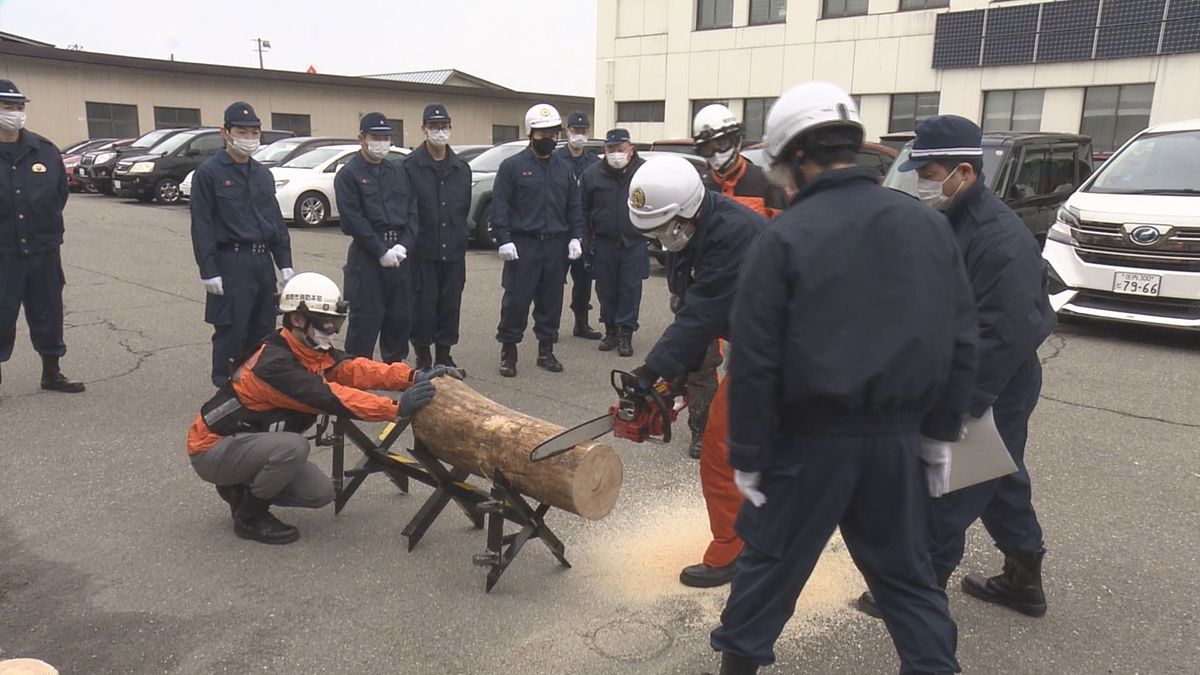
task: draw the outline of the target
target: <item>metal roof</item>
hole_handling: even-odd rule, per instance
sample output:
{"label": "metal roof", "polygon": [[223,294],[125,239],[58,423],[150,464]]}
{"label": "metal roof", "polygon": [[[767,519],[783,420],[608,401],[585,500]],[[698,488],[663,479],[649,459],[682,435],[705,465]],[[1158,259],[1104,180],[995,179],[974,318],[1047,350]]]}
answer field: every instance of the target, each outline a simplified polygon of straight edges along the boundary
{"label": "metal roof", "polygon": [[411,71],[365,75],[367,78],[401,82],[438,85],[477,87],[504,90],[508,89],[492,82],[468,74],[454,69],[437,69],[433,70]]}

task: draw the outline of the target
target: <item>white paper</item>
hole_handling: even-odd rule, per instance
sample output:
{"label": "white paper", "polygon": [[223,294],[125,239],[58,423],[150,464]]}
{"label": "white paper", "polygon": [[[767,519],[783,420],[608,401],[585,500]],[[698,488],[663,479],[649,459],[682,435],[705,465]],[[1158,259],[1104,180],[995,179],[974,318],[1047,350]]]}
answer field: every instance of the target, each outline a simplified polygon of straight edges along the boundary
{"label": "white paper", "polygon": [[967,433],[965,438],[952,446],[949,490],[950,492],[1014,473],[1017,468],[998,431],[990,407],[979,419],[969,417],[965,425]]}

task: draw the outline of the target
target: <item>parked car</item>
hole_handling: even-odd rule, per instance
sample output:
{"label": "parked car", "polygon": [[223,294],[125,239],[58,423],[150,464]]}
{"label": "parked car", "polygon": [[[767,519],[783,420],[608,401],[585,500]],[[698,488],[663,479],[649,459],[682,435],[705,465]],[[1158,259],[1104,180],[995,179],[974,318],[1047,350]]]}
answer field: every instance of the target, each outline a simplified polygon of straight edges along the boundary
{"label": "parked car", "polygon": [[77,170],[86,191],[112,194],[112,173],[118,160],[125,155],[144,154],[153,150],[155,146],[172,136],[187,130],[183,128],[165,128],[148,132],[127,145],[119,148],[115,146],[106,150],[91,151],[84,153]]}
{"label": "parked car", "polygon": [[118,139],[104,138],[102,139],[94,139],[77,143],[62,151],[62,158],[68,181],[68,187],[71,192],[80,192],[84,186],[75,171],[78,166],[84,152],[103,149],[111,146]]}
{"label": "parked car", "polygon": [[286,162],[315,148],[331,145],[353,144],[358,142],[355,138],[323,137],[315,137],[311,136],[301,137],[292,136],[270,142],[265,137],[262,141],[263,145],[253,156],[254,160],[269,168]]}
{"label": "parked car", "polygon": [[465,144],[461,145],[451,145],[452,149],[458,158],[465,162],[469,162],[483,152],[493,147],[492,145],[480,144]]}
{"label": "parked car", "polygon": [[[988,132],[983,135],[983,173],[989,188],[1017,213],[1040,243],[1044,242],[1057,210],[1092,173],[1091,138],[1075,134],[1040,132]],[[912,147],[910,143],[901,150],[884,181],[884,185],[916,196],[917,172],[901,172],[897,169],[908,157]]]}
{"label": "parked car", "polygon": [[1135,135],[1109,158],[1058,210],[1042,254],[1049,265],[1049,290],[1052,306],[1058,313],[1106,320],[1191,329],[1200,328],[1200,118],[1185,122],[1157,125]]}
{"label": "parked car", "polygon": [[[897,154],[896,150],[881,144],[868,142],[863,144],[856,156],[856,164],[861,167],[874,168],[879,171],[881,182],[887,173]],[[761,143],[757,143],[742,149],[741,155],[754,164],[766,167],[764,145]]]}
{"label": "parked car", "polygon": [[[356,143],[318,147],[270,169],[275,179],[276,197],[283,218],[300,227],[319,227],[339,218],[334,190],[334,179],[337,173],[361,147]],[[386,160],[400,165],[411,151],[393,146]]]}
{"label": "parked car", "polygon": [[88,150],[98,148],[99,146],[116,140],[115,138],[102,138],[98,139],[87,139],[73,143],[60,149],[61,156],[75,155],[79,155]]}

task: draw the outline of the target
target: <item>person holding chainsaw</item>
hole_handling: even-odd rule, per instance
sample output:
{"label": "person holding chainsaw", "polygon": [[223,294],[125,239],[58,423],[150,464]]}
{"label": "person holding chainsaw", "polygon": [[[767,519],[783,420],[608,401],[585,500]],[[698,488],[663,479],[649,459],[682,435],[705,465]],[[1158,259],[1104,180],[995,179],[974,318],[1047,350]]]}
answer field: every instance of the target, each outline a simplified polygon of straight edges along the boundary
{"label": "person holding chainsaw", "polygon": [[[232,376],[203,407],[187,433],[187,451],[194,470],[203,480],[215,484],[218,494],[229,504],[237,537],[269,544],[288,544],[300,538],[297,528],[280,522],[269,510],[270,505],[319,508],[334,500],[331,480],[316,465],[308,461],[309,442],[301,433],[314,423],[318,414],[339,415],[369,421],[407,421],[434,398],[433,377],[447,374],[460,378],[462,372],[443,366],[417,372],[402,362],[384,363],[350,355],[332,347],[331,338],[339,332],[347,316],[347,306],[335,282],[319,273],[300,273],[283,287],[278,309],[283,315],[283,328],[271,334],[235,367]],[[368,389],[402,391],[399,401],[372,393]],[[276,424],[282,424],[283,431],[270,431]]]}
{"label": "person holding chainsaw", "polygon": [[[674,319],[647,355],[644,364],[632,371],[645,389],[661,379],[671,383],[682,380],[701,363],[709,346],[718,338],[728,338],[737,277],[747,251],[767,221],[765,217],[733,199],[706,189],[691,163],[676,155],[648,159],[631,179],[628,207],[633,225],[646,237],[657,239],[665,250],[669,291],[680,299]],[[729,583],[735,573],[734,562],[743,546],[733,527],[742,500],[726,457],[727,380],[722,382],[712,403],[700,460],[700,475],[713,538],[701,562],[682,570],[679,581],[692,587],[713,587]]]}
{"label": "person holding chainsaw", "polygon": [[745,543],[719,627],[711,635],[711,646],[722,653],[722,675],[748,675],[774,662],[773,644],[794,612],[796,602],[830,537],[839,527],[848,550],[879,604],[905,673],[959,673],[955,655],[957,634],[944,591],[938,585],[927,546],[929,497],[944,493],[949,477],[949,444],[958,439],[974,376],[978,323],[970,287],[952,232],[941,215],[910,198],[880,186],[875,171],[854,166],[865,132],[853,99],[835,84],[813,81],[786,91],[767,117],[769,178],[797,195],[784,214],[773,220],[745,257],[731,323],[729,382],[729,460],[737,487],[746,498],[735,527]]}

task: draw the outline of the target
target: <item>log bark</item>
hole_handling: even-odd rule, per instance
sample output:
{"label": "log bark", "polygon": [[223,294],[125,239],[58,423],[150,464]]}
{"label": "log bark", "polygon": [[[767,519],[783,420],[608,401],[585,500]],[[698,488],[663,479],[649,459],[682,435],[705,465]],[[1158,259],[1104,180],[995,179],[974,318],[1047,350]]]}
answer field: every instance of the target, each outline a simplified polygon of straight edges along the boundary
{"label": "log bark", "polygon": [[435,456],[451,465],[488,479],[497,467],[523,493],[542,502],[592,520],[602,519],[611,511],[617,499],[623,475],[622,461],[610,445],[594,441],[585,442],[560,455],[538,462],[529,461],[529,453],[539,444],[562,432],[565,428],[515,411],[486,398],[462,382],[449,377],[434,379],[437,392],[431,403],[416,413],[411,426],[414,435]]}

